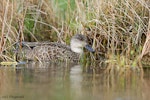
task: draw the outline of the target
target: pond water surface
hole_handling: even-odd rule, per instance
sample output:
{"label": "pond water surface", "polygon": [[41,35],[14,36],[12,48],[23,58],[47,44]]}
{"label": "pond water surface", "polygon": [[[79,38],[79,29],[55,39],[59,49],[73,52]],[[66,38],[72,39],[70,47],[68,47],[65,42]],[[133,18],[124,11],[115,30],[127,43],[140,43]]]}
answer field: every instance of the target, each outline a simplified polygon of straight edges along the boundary
{"label": "pond water surface", "polygon": [[138,71],[135,71],[129,70],[125,72],[118,72],[111,70],[112,71],[107,71],[103,69],[99,69],[99,71],[94,71],[96,70],[80,65],[60,63],[35,63],[33,62],[25,65],[18,65],[17,67],[13,66],[1,66],[0,69],[0,100],[150,100],[150,70],[146,69],[143,74]]}

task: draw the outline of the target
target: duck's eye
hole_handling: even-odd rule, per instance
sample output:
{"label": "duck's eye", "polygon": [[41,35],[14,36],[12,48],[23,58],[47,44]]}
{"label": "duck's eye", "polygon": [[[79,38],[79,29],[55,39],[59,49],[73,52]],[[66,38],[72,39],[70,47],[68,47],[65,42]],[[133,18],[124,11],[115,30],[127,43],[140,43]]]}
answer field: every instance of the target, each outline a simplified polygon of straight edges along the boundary
{"label": "duck's eye", "polygon": [[82,41],[86,41],[86,38],[82,36],[78,38],[80,39],[78,40]]}
{"label": "duck's eye", "polygon": [[85,40],[81,37],[78,39],[81,41]]}

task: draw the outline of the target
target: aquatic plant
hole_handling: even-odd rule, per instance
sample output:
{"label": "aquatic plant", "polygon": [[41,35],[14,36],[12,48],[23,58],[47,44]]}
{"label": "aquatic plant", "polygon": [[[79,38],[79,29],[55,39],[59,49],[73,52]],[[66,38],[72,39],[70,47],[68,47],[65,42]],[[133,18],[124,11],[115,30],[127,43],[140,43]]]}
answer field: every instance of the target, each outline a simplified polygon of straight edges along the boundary
{"label": "aquatic plant", "polygon": [[122,62],[121,64],[126,64],[130,62],[131,63],[137,60],[141,54],[143,45],[146,39],[146,35],[150,25],[149,21],[150,15],[150,6],[149,8],[150,1],[148,0],[104,0],[39,0],[41,1],[33,0],[20,1],[12,0],[1,0],[0,3],[0,32],[1,41],[0,44],[0,55],[1,61],[15,61],[14,57],[15,43],[23,41],[57,41],[62,42],[68,44],[72,36],[77,33],[81,33],[87,35],[91,44],[96,51],[93,57],[92,55],[90,59],[100,60],[101,56],[104,56],[109,59],[115,60],[125,58],[125,60],[128,59],[125,63]]}

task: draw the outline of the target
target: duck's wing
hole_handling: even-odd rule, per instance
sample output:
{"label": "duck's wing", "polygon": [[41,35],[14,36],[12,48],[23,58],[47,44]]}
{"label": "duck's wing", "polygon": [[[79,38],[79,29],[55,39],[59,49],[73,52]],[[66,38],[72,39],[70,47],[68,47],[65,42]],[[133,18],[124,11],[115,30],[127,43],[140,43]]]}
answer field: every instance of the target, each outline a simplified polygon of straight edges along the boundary
{"label": "duck's wing", "polygon": [[78,56],[79,58],[78,54],[77,54],[73,52],[72,52],[70,47],[64,44],[59,43],[55,42],[38,43],[38,42],[33,43],[29,43],[29,42],[25,44],[29,47],[31,48],[23,48],[22,50],[24,53],[26,59],[31,60],[37,59],[40,60],[44,61],[53,60],[64,60],[62,61],[66,60],[77,61],[79,59]]}

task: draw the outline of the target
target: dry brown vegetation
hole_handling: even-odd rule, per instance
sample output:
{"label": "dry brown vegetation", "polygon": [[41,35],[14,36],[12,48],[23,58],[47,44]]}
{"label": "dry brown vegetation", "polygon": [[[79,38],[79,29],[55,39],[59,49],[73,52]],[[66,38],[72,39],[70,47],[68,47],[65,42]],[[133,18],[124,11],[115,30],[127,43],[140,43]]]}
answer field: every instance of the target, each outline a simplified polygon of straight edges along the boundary
{"label": "dry brown vegetation", "polygon": [[88,36],[92,46],[96,51],[94,56],[96,60],[99,60],[100,56],[104,55],[109,58],[118,59],[128,59],[125,64],[128,64],[128,61],[138,58],[142,51],[143,45],[146,39],[146,35],[149,29],[150,25],[149,21],[150,17],[150,0],[0,0],[0,38],[1,36],[0,45],[0,55],[2,60],[14,60],[13,56],[13,52],[15,49],[15,43],[22,41],[57,41],[64,42],[69,45],[70,38],[72,35],[79,32]]}

